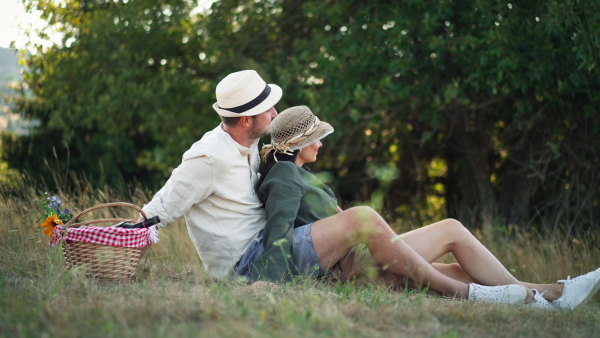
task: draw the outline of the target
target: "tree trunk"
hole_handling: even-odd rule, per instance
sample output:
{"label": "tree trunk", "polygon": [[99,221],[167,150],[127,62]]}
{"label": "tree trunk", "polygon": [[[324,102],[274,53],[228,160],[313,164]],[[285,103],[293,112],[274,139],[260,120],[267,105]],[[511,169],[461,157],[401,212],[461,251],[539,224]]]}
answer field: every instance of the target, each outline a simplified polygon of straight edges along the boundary
{"label": "tree trunk", "polygon": [[472,173],[471,179],[476,190],[477,202],[479,209],[479,219],[481,232],[486,236],[490,236],[493,232],[493,223],[496,206],[496,201],[493,187],[490,180],[490,172],[487,163],[487,152],[483,149],[479,149],[468,154],[466,157],[471,169]]}
{"label": "tree trunk", "polygon": [[457,167],[462,186],[459,216],[459,220],[468,224],[470,219],[475,227],[479,228],[484,236],[490,236],[493,232],[493,222],[496,210],[496,198],[494,188],[490,179],[491,170],[488,161],[492,149],[490,137],[491,131],[490,120],[484,112],[465,112],[452,113],[449,136],[450,150],[449,154],[455,153],[457,158]]}
{"label": "tree trunk", "polygon": [[511,228],[525,225],[529,207],[529,202],[536,185],[534,178],[528,178],[528,171],[524,169],[522,165],[517,164],[509,160],[503,173],[503,178],[498,207],[500,215],[503,219],[506,227]]}

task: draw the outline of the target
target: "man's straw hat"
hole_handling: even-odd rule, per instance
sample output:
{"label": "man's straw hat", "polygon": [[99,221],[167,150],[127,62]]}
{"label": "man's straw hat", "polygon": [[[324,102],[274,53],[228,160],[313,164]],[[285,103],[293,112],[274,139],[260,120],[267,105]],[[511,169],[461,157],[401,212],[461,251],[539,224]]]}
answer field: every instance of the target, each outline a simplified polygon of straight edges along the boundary
{"label": "man's straw hat", "polygon": [[276,104],[282,98],[282,89],[275,84],[268,84],[253,70],[244,70],[230,74],[220,81],[216,88],[216,94],[217,102],[212,106],[219,115],[228,117],[253,116],[265,112]]}
{"label": "man's straw hat", "polygon": [[297,106],[286,109],[272,120],[270,129],[271,139],[271,144],[264,145],[261,151],[265,154],[274,149],[276,152],[290,154],[292,151],[306,147],[330,134],[334,131],[333,127],[329,124],[318,119],[307,106]]}

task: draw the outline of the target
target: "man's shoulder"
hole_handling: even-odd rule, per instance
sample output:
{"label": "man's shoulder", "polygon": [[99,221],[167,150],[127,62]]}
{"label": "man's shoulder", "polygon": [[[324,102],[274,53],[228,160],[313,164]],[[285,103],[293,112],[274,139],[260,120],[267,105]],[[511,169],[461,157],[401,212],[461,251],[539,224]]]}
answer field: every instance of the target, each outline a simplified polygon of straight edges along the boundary
{"label": "man's shoulder", "polygon": [[230,152],[234,154],[237,149],[226,138],[227,135],[219,130],[220,126],[204,134],[204,136],[198,141],[193,144],[183,155],[183,161],[203,156],[219,158],[225,156]]}

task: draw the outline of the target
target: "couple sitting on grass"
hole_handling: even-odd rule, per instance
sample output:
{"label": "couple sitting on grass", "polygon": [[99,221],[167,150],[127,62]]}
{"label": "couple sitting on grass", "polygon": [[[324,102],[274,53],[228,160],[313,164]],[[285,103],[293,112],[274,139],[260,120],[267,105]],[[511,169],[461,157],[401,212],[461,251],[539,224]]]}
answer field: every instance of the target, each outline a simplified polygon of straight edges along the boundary
{"label": "couple sitting on grass", "polygon": [[[447,219],[400,235],[396,234],[379,214],[369,207],[356,207],[344,210],[338,207],[334,192],[310,173],[305,165],[316,161],[322,138],[333,132],[332,126],[320,120],[305,106],[291,107],[278,115],[273,106],[281,99],[282,91],[279,86],[266,83],[255,71],[247,70],[229,74],[216,87],[217,102],[212,106],[222,118],[222,123],[207,133],[184,154],[182,162],[172,173],[171,177],[143,209],[147,215],[159,215],[165,226],[181,216],[185,217],[190,237],[210,277],[219,279],[245,275],[253,281],[283,282],[293,275],[321,277],[329,274],[331,279],[350,280],[358,271],[355,247],[363,242],[382,272],[385,282],[403,288],[407,283],[414,287],[426,286],[441,295],[472,300],[510,304],[524,304],[531,307],[549,309],[573,309],[592,297],[600,286],[600,269],[573,279],[561,280],[554,284],[538,284],[519,281],[457,220]],[[258,139],[271,132],[271,143],[263,147],[264,166],[259,175]],[[443,264],[434,261],[450,251],[459,263]]]}

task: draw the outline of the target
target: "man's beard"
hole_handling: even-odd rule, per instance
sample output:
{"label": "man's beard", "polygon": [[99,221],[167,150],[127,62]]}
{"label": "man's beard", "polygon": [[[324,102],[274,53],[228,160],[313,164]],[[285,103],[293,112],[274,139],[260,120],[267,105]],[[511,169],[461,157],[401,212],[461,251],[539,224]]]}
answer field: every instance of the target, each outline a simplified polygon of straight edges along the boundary
{"label": "man's beard", "polygon": [[269,130],[263,130],[264,126],[256,124],[255,124],[251,127],[253,128],[249,130],[248,133],[249,138],[256,139],[258,139],[269,134]]}

